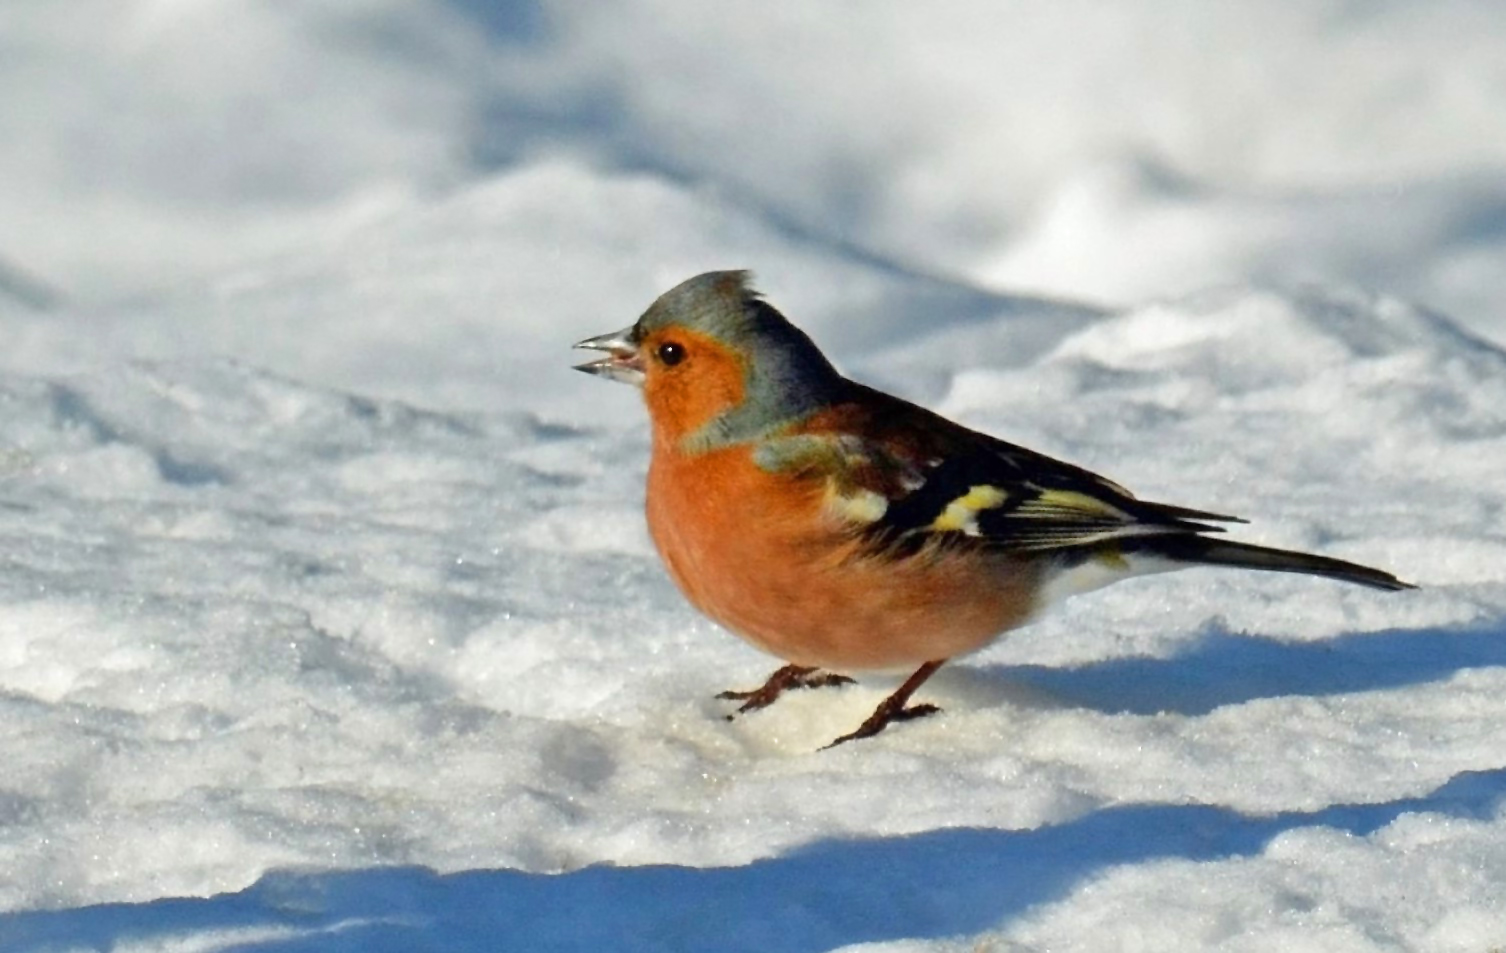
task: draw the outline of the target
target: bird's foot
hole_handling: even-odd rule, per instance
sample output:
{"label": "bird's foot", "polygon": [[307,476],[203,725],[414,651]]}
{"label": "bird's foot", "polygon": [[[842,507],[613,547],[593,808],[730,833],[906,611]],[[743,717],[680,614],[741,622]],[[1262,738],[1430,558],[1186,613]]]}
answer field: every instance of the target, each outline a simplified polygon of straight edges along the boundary
{"label": "bird's foot", "polygon": [[826,750],[846,742],[874,736],[882,731],[891,723],[912,720],[938,713],[942,710],[934,704],[922,704],[908,707],[888,706],[886,700],[859,728],[832,741],[821,750]]}
{"label": "bird's foot", "polygon": [[849,741],[875,736],[893,722],[910,720],[935,714],[942,710],[937,706],[929,703],[906,707],[910,697],[946,660],[937,660],[923,664],[894,692],[883,700],[866,721],[854,731],[837,738],[825,746],[825,750]]}
{"label": "bird's foot", "polygon": [[853,678],[833,673],[823,673],[816,668],[790,664],[774,672],[764,684],[756,689],[745,691],[725,691],[718,694],[716,698],[728,700],[739,700],[744,703],[733,714],[726,716],[729,721],[737,714],[743,714],[764,708],[770,705],[787,690],[802,688],[819,688],[854,683]]}

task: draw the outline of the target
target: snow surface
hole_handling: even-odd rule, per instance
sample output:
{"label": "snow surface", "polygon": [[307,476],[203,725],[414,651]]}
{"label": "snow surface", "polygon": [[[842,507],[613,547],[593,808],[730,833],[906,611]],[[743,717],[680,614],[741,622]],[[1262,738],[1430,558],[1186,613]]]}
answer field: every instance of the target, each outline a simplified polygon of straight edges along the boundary
{"label": "snow surface", "polygon": [[[0,766],[0,950],[1197,950],[1493,950],[1506,946],[1506,324],[1506,25],[1494,3],[1053,4],[511,4],[370,0],[332,5],[14,0],[0,14]],[[1381,565],[1424,587],[1392,595],[1305,578],[1197,569],[1099,591],[938,675],[924,691],[945,713],[830,752],[814,750],[868,713],[885,683],[804,693],[730,724],[715,691],[756,684],[775,664],[692,612],[658,566],[641,519],[647,428],[633,391],[570,373],[570,341],[627,325],[658,292],[698,270],[753,267],[761,287],[849,372],[991,432],[1102,471],[1150,498],[1251,517],[1240,537]]]}

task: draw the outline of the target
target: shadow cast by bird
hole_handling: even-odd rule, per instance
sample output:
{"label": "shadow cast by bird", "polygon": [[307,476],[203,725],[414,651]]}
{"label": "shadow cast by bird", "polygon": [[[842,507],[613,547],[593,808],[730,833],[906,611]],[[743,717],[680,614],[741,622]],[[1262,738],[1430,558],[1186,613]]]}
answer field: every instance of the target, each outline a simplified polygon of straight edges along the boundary
{"label": "shadow cast by bird", "polygon": [[1218,627],[1211,628],[1182,654],[1168,658],[1118,658],[1065,668],[1031,665],[991,666],[981,670],[991,677],[1040,692],[1070,704],[1106,713],[1204,715],[1218,708],[1266,698],[1297,696],[1322,696],[1392,689],[1438,681],[1467,669],[1506,666],[1506,627],[1499,619],[1488,625],[1469,628],[1402,629],[1350,634],[1320,641],[1294,642],[1233,633]]}

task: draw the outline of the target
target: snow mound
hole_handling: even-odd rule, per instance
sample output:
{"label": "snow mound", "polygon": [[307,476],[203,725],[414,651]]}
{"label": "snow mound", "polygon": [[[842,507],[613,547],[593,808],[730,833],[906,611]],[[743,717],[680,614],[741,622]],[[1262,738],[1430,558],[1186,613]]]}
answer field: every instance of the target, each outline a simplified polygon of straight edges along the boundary
{"label": "snow mound", "polygon": [[[646,430],[633,393],[569,373],[567,352],[545,325],[523,330],[520,355],[559,377],[548,397],[518,393],[502,408],[443,412],[318,386],[224,359],[135,362],[68,374],[0,375],[0,530],[7,572],[0,576],[0,742],[8,767],[0,791],[0,904],[0,931],[28,950],[128,935],[212,949],[252,941],[271,949],[398,928],[416,944],[452,944],[485,933],[477,903],[545,946],[596,936],[541,912],[605,897],[599,927],[698,942],[705,930],[652,896],[718,907],[747,949],[763,935],[753,920],[825,883],[827,901],[801,915],[827,945],[980,932],[1008,919],[1012,936],[1048,935],[1081,904],[1101,917],[1190,877],[1250,899],[1224,927],[1254,933],[1269,927],[1297,869],[1345,894],[1349,922],[1424,937],[1376,883],[1331,867],[1334,837],[1353,845],[1355,870],[1404,869],[1458,903],[1452,936],[1491,930],[1495,866],[1452,881],[1430,879],[1446,863],[1501,850],[1498,726],[1506,711],[1502,522],[1487,475],[1502,468],[1501,354],[1438,317],[1384,299],[1233,291],[1099,319],[1080,309],[1061,322],[1028,311],[953,322],[924,333],[894,325],[877,347],[833,349],[880,376],[929,368],[948,413],[1107,472],[1148,496],[1255,517],[1243,536],[1382,564],[1427,585],[1417,593],[1386,595],[1307,579],[1196,571],[1106,589],[940,673],[927,691],[946,713],[834,752],[815,749],[860,719],[887,688],[879,683],[794,696],[769,711],[728,724],[714,692],[757,682],[773,663],[694,615],[664,577],[641,526]],[[1419,824],[1434,824],[1433,847],[1397,852]],[[1318,899],[1302,915],[1330,916]]]}
{"label": "snow mound", "polygon": [[243,267],[212,282],[95,312],[61,314],[45,323],[9,321],[14,347],[3,363],[17,370],[75,370],[123,355],[161,360],[221,355],[348,390],[466,410],[507,407],[527,393],[538,407],[552,396],[565,402],[578,382],[556,372],[564,348],[577,339],[628,325],[666,288],[700,271],[757,266],[758,287],[840,358],[954,325],[990,325],[1003,314],[1031,320],[1029,354],[1038,353],[1097,312],[1079,306],[1004,295],[904,269],[897,264],[801,237],[708,188],[676,184],[646,174],[602,173],[573,161],[541,161],[478,183],[440,202],[373,222],[323,246]]}
{"label": "snow mound", "polygon": [[1063,342],[1050,359],[1090,376],[1089,368],[1140,379],[1152,388],[1170,385],[1181,397],[1166,406],[1182,409],[1216,398],[1220,403],[1289,401],[1294,408],[1333,409],[1345,401],[1365,401],[1369,414],[1354,415],[1355,431],[1403,427],[1425,421],[1445,426],[1458,435],[1488,436],[1500,433],[1506,396],[1506,352],[1460,329],[1448,319],[1393,299],[1311,290],[1295,294],[1226,292],[1168,306],[1151,306],[1094,327]]}
{"label": "snow mound", "polygon": [[1044,196],[1028,226],[973,273],[995,286],[1111,302],[1140,302],[1151,298],[1194,293],[1218,284],[1258,282],[1342,284],[1429,302],[1500,340],[1501,284],[1497,264],[1506,253],[1506,189],[1499,174],[1451,172],[1392,185],[1341,189],[1232,187],[1188,176],[1142,156],[1105,160],[1069,174]]}
{"label": "snow mound", "polygon": [[[1282,494],[1300,493],[1312,474],[1386,489],[1376,495],[1406,507],[1428,481],[1453,480],[1494,456],[1506,422],[1506,353],[1438,315],[1395,300],[1311,289],[1300,293],[1225,291],[1149,306],[1098,322],[1065,339],[1035,366],[1025,371],[979,368],[958,372],[945,403],[948,410],[1066,451],[1107,440],[1133,463],[1148,440],[1213,482],[1236,479],[1236,470],[1284,480]],[[1053,413],[1023,422],[1007,410],[1007,400],[1027,387],[1033,400],[1050,399]],[[1207,454],[1212,432],[1226,431],[1217,454]],[[1303,439],[1320,418],[1322,441]],[[1439,446],[1439,454],[1421,453],[1419,446]],[[1458,452],[1476,446],[1485,456]]]}

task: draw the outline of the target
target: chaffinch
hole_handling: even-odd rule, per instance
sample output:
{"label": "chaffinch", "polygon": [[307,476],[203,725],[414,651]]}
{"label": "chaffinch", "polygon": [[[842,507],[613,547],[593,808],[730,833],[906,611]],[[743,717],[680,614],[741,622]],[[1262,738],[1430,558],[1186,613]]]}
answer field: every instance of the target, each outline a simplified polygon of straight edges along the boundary
{"label": "chaffinch", "polygon": [[719,271],[695,276],[665,293],[628,329],[583,340],[575,346],[607,354],[576,369],[641,387],[653,428],[645,510],[652,538],[674,582],[698,609],[742,638],[788,663],[758,688],[718,696],[743,702],[738,713],[764,708],[788,689],[850,683],[847,672],[903,670],[912,674],[860,726],[831,745],[875,735],[891,723],[935,713],[933,704],[908,705],[911,695],[948,659],[978,650],[1063,598],[1133,576],[1201,564],[1305,573],[1386,590],[1413,588],[1386,572],[1340,560],[1219,539],[1217,522],[1245,522],[1234,517],[1140,500],[1124,488],[1092,472],[963,427],[916,405],[842,377],[808,337],[751,289],[746,271]]}

